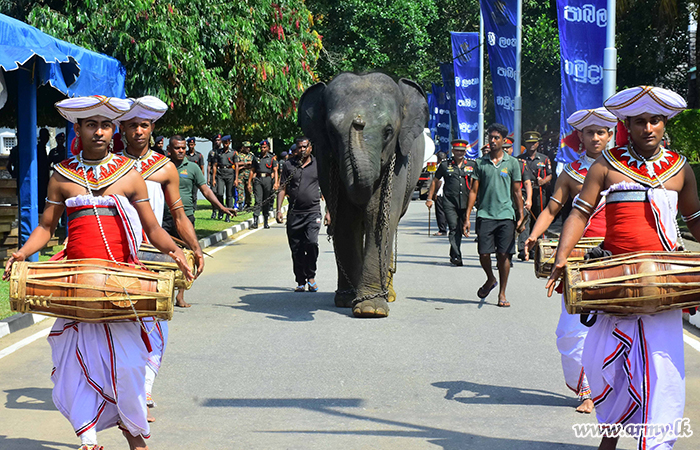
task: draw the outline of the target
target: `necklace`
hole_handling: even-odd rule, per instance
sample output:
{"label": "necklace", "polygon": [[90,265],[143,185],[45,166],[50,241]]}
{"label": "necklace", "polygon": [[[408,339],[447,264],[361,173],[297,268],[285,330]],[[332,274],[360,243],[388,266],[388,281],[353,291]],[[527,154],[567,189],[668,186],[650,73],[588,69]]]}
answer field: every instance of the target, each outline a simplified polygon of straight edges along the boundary
{"label": "necklace", "polygon": [[[110,258],[113,262],[117,263],[117,262],[109,246],[97,208],[93,200],[91,199],[92,206],[94,214],[97,220],[99,230],[107,251]],[[89,182],[87,174],[87,167],[84,171],[85,185],[87,192],[90,197],[95,198]],[[80,163],[84,165],[85,161],[82,156],[82,151],[78,156]],[[97,175],[95,172],[95,177],[97,181]],[[102,161],[107,158],[104,158]]]}

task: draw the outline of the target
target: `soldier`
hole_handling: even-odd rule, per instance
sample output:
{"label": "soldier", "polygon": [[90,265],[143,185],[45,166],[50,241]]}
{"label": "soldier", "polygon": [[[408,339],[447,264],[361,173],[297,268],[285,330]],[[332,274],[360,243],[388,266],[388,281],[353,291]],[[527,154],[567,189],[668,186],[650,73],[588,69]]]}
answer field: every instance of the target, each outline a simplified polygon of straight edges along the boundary
{"label": "soldier", "polygon": [[268,217],[273,200],[271,197],[274,187],[278,185],[277,180],[277,170],[278,166],[277,162],[269,151],[270,148],[269,143],[266,139],[260,143],[261,157],[253,159],[251,177],[254,188],[255,204],[252,228],[258,228],[258,217],[262,209],[264,228],[270,228],[268,222]]}
{"label": "soldier", "polygon": [[[213,171],[214,185],[218,199],[223,205],[225,197],[225,205],[229,208],[235,208],[233,191],[235,176],[235,152],[230,148],[231,140],[230,134],[221,138],[223,147],[217,153]],[[218,214],[218,219],[221,220],[224,215],[220,210]],[[230,216],[226,214],[225,222],[230,222]],[[215,218],[213,213],[211,218]]]}
{"label": "soldier", "polygon": [[196,163],[199,167],[203,174],[204,172],[204,159],[201,153],[197,152],[195,149],[196,145],[196,141],[194,137],[189,137],[186,141],[187,147],[186,158],[190,161]]}
{"label": "soldier", "polygon": [[466,151],[469,145],[468,141],[462,140],[455,140],[451,143],[453,158],[442,162],[438,167],[430,187],[426,204],[429,209],[433,207],[433,196],[436,190],[438,181],[444,178],[443,199],[443,209],[449,227],[450,257],[450,263],[456,266],[462,266],[461,242],[464,216],[465,218],[470,186],[470,177],[476,165],[474,161],[465,159]]}
{"label": "soldier", "polygon": [[160,154],[165,154],[164,147],[164,136],[157,136],[154,141],[154,145],[152,148],[152,150]]}
{"label": "soldier", "polygon": [[244,141],[235,159],[235,185],[237,189],[239,202],[241,202],[240,209],[249,208],[252,202],[252,188],[251,169],[254,156],[250,151],[251,143],[248,141]]}
{"label": "soldier", "polygon": [[207,160],[207,181],[210,187],[214,188],[213,172],[213,168],[216,161],[216,156],[218,151],[221,147],[221,134],[216,134],[211,138],[212,146],[212,150],[208,153]]}
{"label": "soldier", "polygon": [[[547,156],[537,151],[540,141],[540,134],[535,131],[530,131],[525,133],[524,138],[526,152],[518,156],[518,159],[525,162],[526,168],[529,173],[532,185],[532,205],[529,211],[529,217],[524,221],[525,228],[518,238],[518,246],[519,252],[518,256],[521,260],[525,261],[525,241],[529,235],[531,227],[547,205],[547,191],[552,178],[552,169],[550,160]],[[534,249],[528,257],[534,260]]]}

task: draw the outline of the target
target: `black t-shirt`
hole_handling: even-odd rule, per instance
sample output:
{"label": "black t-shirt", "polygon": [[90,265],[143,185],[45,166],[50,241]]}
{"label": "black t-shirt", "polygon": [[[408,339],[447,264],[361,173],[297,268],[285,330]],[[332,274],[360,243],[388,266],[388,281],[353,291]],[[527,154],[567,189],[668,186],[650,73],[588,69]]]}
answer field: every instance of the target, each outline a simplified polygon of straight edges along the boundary
{"label": "black t-shirt", "polygon": [[278,166],[277,162],[269,152],[263,157],[254,157],[252,164],[253,170],[257,173],[264,173],[271,174]]}
{"label": "black t-shirt", "polygon": [[454,158],[442,162],[438,167],[435,174],[435,179],[444,179],[443,195],[445,199],[453,203],[460,209],[466,209],[468,204],[469,178],[473,172],[475,165],[475,161],[465,160],[461,166],[454,162]]}
{"label": "black t-shirt", "polygon": [[529,178],[536,186],[537,178],[545,178],[551,174],[552,174],[551,164],[549,158],[545,155],[535,151],[535,157],[532,159],[528,157],[526,153],[518,155],[518,159],[524,162],[527,169],[524,171],[529,173]]}
{"label": "black t-shirt", "polygon": [[320,189],[316,159],[311,155],[311,160],[306,166],[302,167],[299,159],[295,158],[291,158],[283,163],[282,168],[281,182],[284,186],[288,178],[291,178],[288,184],[286,184],[286,193],[289,197],[290,208],[290,212],[303,213],[320,211]]}

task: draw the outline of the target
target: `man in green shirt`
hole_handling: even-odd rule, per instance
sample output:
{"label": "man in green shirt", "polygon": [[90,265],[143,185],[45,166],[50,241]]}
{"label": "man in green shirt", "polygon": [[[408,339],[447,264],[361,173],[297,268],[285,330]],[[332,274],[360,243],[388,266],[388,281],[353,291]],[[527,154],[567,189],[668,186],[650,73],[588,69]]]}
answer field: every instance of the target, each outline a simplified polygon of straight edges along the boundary
{"label": "man in green shirt", "polygon": [[[228,208],[221,204],[214,193],[209,187],[205,178],[198,164],[191,161],[186,158],[187,149],[185,141],[180,135],[175,135],[170,138],[168,146],[168,153],[179,174],[179,191],[182,201],[183,208],[186,216],[194,226],[195,221],[194,210],[194,201],[198,189],[211,204],[223,214],[236,216],[236,210]],[[165,209],[162,227],[174,237],[179,238],[174,222],[169,210]],[[186,307],[189,306],[184,300],[184,290],[179,290],[176,299],[178,306]]]}
{"label": "man in green shirt", "polygon": [[463,228],[464,236],[469,237],[471,211],[477,200],[479,206],[476,222],[480,263],[487,277],[486,283],[477,291],[478,298],[485,298],[498,284],[492,270],[491,253],[496,253],[500,284],[498,306],[507,307],[511,305],[506,299],[505,292],[510,269],[510,258],[514,252],[516,225],[520,229],[523,216],[523,200],[521,194],[521,168],[518,160],[504,152],[503,145],[508,134],[507,128],[500,124],[493,124],[487,129],[490,152],[478,159],[472,177],[472,183]]}

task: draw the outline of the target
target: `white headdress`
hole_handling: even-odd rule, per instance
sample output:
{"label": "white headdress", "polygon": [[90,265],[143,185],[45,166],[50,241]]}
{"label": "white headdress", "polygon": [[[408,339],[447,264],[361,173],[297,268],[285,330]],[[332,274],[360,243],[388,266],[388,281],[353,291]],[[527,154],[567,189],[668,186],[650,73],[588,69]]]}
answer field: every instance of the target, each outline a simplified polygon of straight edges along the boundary
{"label": "white headdress", "polygon": [[130,110],[120,118],[120,123],[135,118],[147,119],[155,121],[162,117],[168,109],[168,106],[161,100],[153,96],[145,96],[135,99],[131,98],[126,100],[130,103]]}
{"label": "white headdress", "polygon": [[592,125],[601,127],[612,128],[617,124],[617,118],[604,107],[593,109],[585,109],[577,111],[567,118],[567,123],[580,132],[585,128]]}
{"label": "white headdress", "polygon": [[129,111],[130,104],[127,100],[118,98],[95,95],[96,96],[79,97],[69,98],[56,103],[55,106],[59,113],[69,122],[76,123],[79,119],[83,119],[94,116],[103,116],[113,121],[119,118],[124,114]]}
{"label": "white headdress", "polygon": [[605,107],[612,113],[621,120],[647,113],[654,115],[660,115],[670,118],[687,108],[687,103],[681,96],[674,92],[663,88],[648,86],[637,86],[639,87],[630,88],[617,93],[604,102]]}

